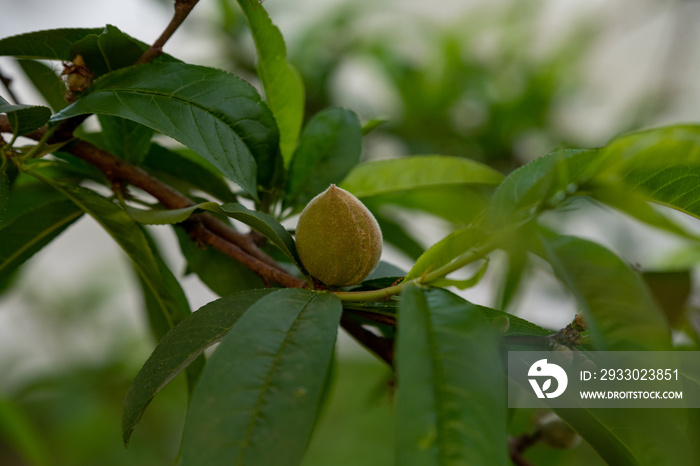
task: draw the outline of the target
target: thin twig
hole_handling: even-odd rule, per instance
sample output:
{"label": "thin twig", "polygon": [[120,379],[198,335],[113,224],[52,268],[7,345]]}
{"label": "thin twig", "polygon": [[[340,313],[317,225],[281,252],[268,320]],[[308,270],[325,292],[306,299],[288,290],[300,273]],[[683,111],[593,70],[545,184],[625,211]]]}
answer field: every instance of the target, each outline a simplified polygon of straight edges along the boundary
{"label": "thin twig", "polygon": [[163,53],[163,47],[165,44],[184,21],[194,7],[198,2],[198,0],[175,0],[175,7],[173,16],[167,27],[154,43],[150,46],[134,64],[141,64],[148,63]]}
{"label": "thin twig", "polygon": [[394,361],[394,348],[393,341],[376,335],[363,327],[362,325],[344,312],[341,318],[341,326],[360,343],[369,349],[390,366],[393,367]]}

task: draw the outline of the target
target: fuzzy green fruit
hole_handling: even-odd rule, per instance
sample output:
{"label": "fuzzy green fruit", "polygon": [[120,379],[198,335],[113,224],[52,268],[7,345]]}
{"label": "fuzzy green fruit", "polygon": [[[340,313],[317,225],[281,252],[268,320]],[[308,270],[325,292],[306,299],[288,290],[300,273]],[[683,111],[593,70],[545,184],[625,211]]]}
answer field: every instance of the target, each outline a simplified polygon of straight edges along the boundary
{"label": "fuzzy green fruit", "polygon": [[379,262],[382,250],[382,235],[378,223],[369,210],[352,194],[332,184],[328,189],[311,200],[301,213],[296,230],[296,244],[299,258],[309,274],[326,285],[331,286],[345,286],[360,283],[373,271]]}

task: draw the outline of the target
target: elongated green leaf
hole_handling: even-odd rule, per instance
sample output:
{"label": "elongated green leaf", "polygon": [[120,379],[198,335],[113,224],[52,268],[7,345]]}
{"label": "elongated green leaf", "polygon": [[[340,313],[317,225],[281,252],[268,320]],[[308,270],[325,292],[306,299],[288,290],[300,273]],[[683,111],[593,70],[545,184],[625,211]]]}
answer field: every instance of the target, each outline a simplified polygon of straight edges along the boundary
{"label": "elongated green leaf", "polygon": [[339,184],[359,161],[362,137],[361,128],[358,118],[352,111],[338,108],[328,108],[315,115],[306,125],[290,165],[286,201],[288,206],[297,203],[302,206],[307,204],[313,197],[328,188],[329,184]]}
{"label": "elongated green leaf", "polygon": [[362,129],[363,136],[365,136],[370,133],[377,128],[388,121],[389,120],[381,119],[372,119],[368,121],[367,121],[363,124]]}
{"label": "elongated green leaf", "polygon": [[99,115],[99,119],[102,130],[102,134],[104,139],[105,149],[109,152],[122,158],[133,165],[140,165],[149,151],[150,143],[154,133],[152,129],[145,126],[126,119],[105,115]]}
{"label": "elongated green leaf", "polygon": [[[54,239],[81,216],[83,212],[71,202],[64,199],[54,199],[48,202],[28,206],[22,213],[8,218],[5,224],[0,224],[0,274],[0,282],[8,279],[11,274],[28,259]],[[15,202],[11,198],[10,203]],[[16,203],[22,203],[20,199]]]}
{"label": "elongated green leaf", "polygon": [[423,246],[406,231],[402,225],[386,216],[379,214],[375,210],[374,214],[382,232],[384,241],[393,245],[412,259],[415,260],[424,252]]}
{"label": "elongated green leaf", "polygon": [[235,76],[221,70],[177,63],[129,67],[108,74],[92,83],[91,92],[54,116],[52,121],[58,121],[85,113],[107,114],[132,120],[176,139],[210,162],[227,177],[238,184],[252,196],[257,199],[257,183],[266,185],[274,174],[276,160],[280,157],[278,143],[279,138],[274,118],[253,87]]}
{"label": "elongated green leaf", "polygon": [[122,32],[114,26],[108,25],[98,34],[90,34],[71,44],[70,51],[72,57],[81,55],[90,71],[97,77],[114,70],[128,66],[133,65],[143,52],[142,48],[137,41]]}
{"label": "elongated green leaf", "polygon": [[649,198],[637,192],[610,186],[596,186],[589,190],[589,195],[596,200],[608,206],[625,213],[636,219],[649,225],[686,238],[695,240],[698,237],[690,233],[648,204]]}
{"label": "elongated green leaf", "polygon": [[476,185],[480,184],[493,185],[497,184],[503,180],[503,175],[490,167],[468,159],[453,157],[433,155],[427,155],[369,162],[357,165],[342,183],[341,187],[351,192],[359,198],[368,198],[374,196],[411,191],[421,188],[438,187],[449,185]]}
{"label": "elongated green leaf", "polygon": [[516,248],[508,248],[508,267],[505,273],[499,290],[497,302],[497,307],[504,310],[508,308],[515,296],[520,286],[523,277],[527,269],[528,261],[527,251],[523,248],[518,248],[519,244],[515,244]]}
{"label": "elongated green leaf", "polygon": [[363,200],[371,209],[376,210],[383,204],[391,204],[405,208],[423,210],[461,226],[467,225],[486,208],[488,197],[486,191],[504,179],[502,175],[489,167],[467,159],[434,155],[436,156],[418,156],[371,162],[358,165],[348,176],[341,186]]}
{"label": "elongated green leaf", "polygon": [[165,334],[172,328],[171,324],[167,318],[163,313],[157,298],[150,289],[148,284],[141,276],[134,266],[135,277],[139,284],[142,298],[142,309],[147,319],[151,335],[156,342],[160,341]]}
{"label": "elongated green leaf", "polygon": [[[294,240],[291,235],[275,218],[268,214],[261,212],[251,210],[240,204],[227,203],[220,206],[220,208],[212,208],[212,211],[221,213],[244,223],[262,234],[278,247],[290,259],[296,264],[300,265]],[[211,208],[213,203],[204,203],[201,208]]]}
{"label": "elongated green leaf", "polygon": [[556,236],[541,239],[546,257],[563,283],[567,286],[577,299],[584,312],[586,324],[592,335],[596,349],[603,351],[630,350],[667,350],[671,347],[669,326],[639,275],[613,253],[599,245],[582,239],[566,236]]}
{"label": "elongated green leaf", "polygon": [[38,177],[68,198],[78,207],[93,217],[113,238],[130,258],[140,275],[147,284],[157,300],[163,313],[172,327],[191,313],[185,296],[176,279],[162,261],[154,253],[147,237],[139,225],[133,221],[124,210],[112,202],[87,189],[63,185],[58,182],[34,173]]}
{"label": "elongated green leaf", "polygon": [[465,226],[471,223],[477,216],[483,212],[488,204],[488,197],[483,186],[463,185],[447,185],[442,186],[422,187],[407,191],[388,193],[361,199],[370,209],[375,211],[380,209],[382,205],[388,204],[404,208],[424,211],[442,218],[460,226]]}
{"label": "elongated green leaf", "polygon": [[406,280],[417,278],[428,272],[433,271],[441,267],[450,263],[455,259],[474,248],[479,246],[485,237],[485,231],[477,226],[470,226],[463,229],[455,231],[432,246],[421,255],[407,275]]}
{"label": "elongated green leaf", "polygon": [[597,174],[596,182],[616,187],[629,189],[651,201],[671,207],[700,219],[700,203],[698,199],[700,192],[700,126],[672,126],[635,133],[616,139],[603,149],[602,156],[606,167]]}
{"label": "elongated green leaf", "polygon": [[19,59],[17,62],[36,89],[42,96],[53,111],[59,111],[69,104],[65,99],[65,85],[54,69],[38,61],[33,60]]}
{"label": "elongated green leaf", "polygon": [[416,466],[476,464],[507,465],[506,410],[505,382],[499,354],[497,333],[471,304],[444,290],[408,286],[403,294],[399,314],[397,345],[397,377],[399,384],[397,395],[397,466]]}
{"label": "elongated green leaf", "polygon": [[192,398],[185,426],[182,448],[182,465],[244,465],[257,466],[298,465],[301,461],[312,430],[336,337],[341,311],[340,301],[331,294],[317,294],[306,290],[286,289],[276,291],[258,301],[243,316],[223,340],[209,361]]}
{"label": "elongated green leaf", "polygon": [[11,174],[8,169],[6,173],[11,182],[11,187],[8,196],[6,207],[4,220],[0,221],[0,226],[10,222],[29,211],[53,202],[65,201],[65,198],[50,187],[43,183],[26,174],[21,174],[12,182]]}
{"label": "elongated green leaf", "polygon": [[303,119],[304,109],[304,89],[302,80],[296,69],[287,60],[287,52],[283,37],[278,28],[273,24],[264,8],[261,4],[244,0],[238,0],[239,5],[245,14],[251,29],[255,42],[258,55],[258,63],[257,68],[265,93],[266,102],[274,114],[280,134],[280,146],[285,165],[289,165],[296,147]]}
{"label": "elongated green leaf", "polygon": [[[109,25],[105,28],[68,28],[36,31],[8,37],[0,39],[0,56],[12,56],[20,58],[57,60],[70,61],[74,58],[76,52],[73,48],[74,44],[90,36],[101,36],[110,30],[117,33],[138,45],[143,53],[150,45],[126,35],[113,26]],[[113,53],[118,50],[112,41],[117,34],[112,34],[106,44],[102,42],[102,47],[107,49],[111,48]],[[179,61],[165,53],[155,59],[155,63]],[[110,54],[113,59],[120,59]]]}
{"label": "elongated green leaf", "polygon": [[648,271],[643,273],[642,276],[653,297],[666,316],[667,319],[674,328],[679,328],[685,320],[685,312],[692,289],[692,283],[691,270],[687,269],[685,270],[661,271]]}
{"label": "elongated green leaf", "polygon": [[449,279],[445,278],[441,279],[431,282],[433,286],[440,287],[444,287],[453,286],[461,290],[464,290],[476,286],[480,282],[484,275],[487,269],[488,265],[488,260],[486,260],[473,276],[466,279]]}
{"label": "elongated green leaf", "polygon": [[497,189],[492,198],[487,218],[494,229],[500,229],[509,224],[518,224],[533,218],[544,209],[557,206],[569,196],[575,194],[581,185],[589,181],[601,165],[599,150],[578,150],[566,149],[556,151],[539,158],[510,173]]}
{"label": "elongated green leaf", "polygon": [[187,262],[187,272],[196,274],[205,285],[209,287],[212,291],[220,296],[225,296],[239,291],[263,287],[263,283],[259,276],[241,264],[215,249],[210,247],[203,249],[195,243],[183,229],[177,228],[176,231],[182,252]]}
{"label": "elongated green leaf", "polygon": [[0,113],[6,113],[15,135],[23,135],[35,130],[42,126],[47,122],[51,116],[51,110],[47,107],[42,106],[20,105],[11,104],[0,96]]}
{"label": "elongated green leaf", "polygon": [[234,294],[207,304],[187,317],[165,335],[134,379],[127,394],[122,415],[122,435],[124,443],[127,444],[136,425],[150,402],[161,389],[207,348],[221,339],[247,310],[250,306],[274,290],[250,290],[240,293]]}
{"label": "elongated green leaf", "polygon": [[149,225],[160,225],[180,223],[188,219],[194,211],[202,205],[198,204],[189,207],[178,209],[152,209],[146,210],[129,206],[123,206],[128,215],[134,220],[139,223]]}
{"label": "elongated green leaf", "polygon": [[90,34],[99,34],[104,30],[101,28],[69,28],[65,29],[57,29],[32,32],[8,37],[0,40],[0,55],[7,56],[13,56],[22,58],[45,59],[52,59],[70,61],[73,57],[70,50],[71,44],[81,39]]}
{"label": "elongated green leaf", "polygon": [[697,464],[697,457],[693,452],[692,443],[697,436],[697,432],[689,418],[694,410],[669,409],[595,409],[578,408],[556,410],[557,414],[568,422],[598,453],[609,465],[632,466],[670,466],[682,464]]}
{"label": "elongated green leaf", "polygon": [[[471,304],[472,309],[480,314],[482,319],[486,321],[491,322],[495,319],[502,322],[507,320],[508,324],[505,331],[501,330],[504,336],[535,336],[539,337],[552,335],[557,332],[552,330],[546,329],[526,320],[500,310],[478,305]],[[354,303],[344,302],[345,309],[360,311],[367,309],[394,317],[397,315],[398,301],[393,300],[388,301],[361,303]],[[364,282],[361,288],[366,289],[378,289],[391,285],[394,280],[387,280],[384,278],[375,279]],[[366,322],[372,326],[373,321]]]}
{"label": "elongated green leaf", "polygon": [[151,144],[150,149],[143,162],[142,168],[162,179],[172,186],[177,188],[182,187],[182,191],[197,190],[210,194],[223,202],[236,202],[236,197],[232,192],[225,180],[214,166],[188,149],[173,151],[156,144]]}

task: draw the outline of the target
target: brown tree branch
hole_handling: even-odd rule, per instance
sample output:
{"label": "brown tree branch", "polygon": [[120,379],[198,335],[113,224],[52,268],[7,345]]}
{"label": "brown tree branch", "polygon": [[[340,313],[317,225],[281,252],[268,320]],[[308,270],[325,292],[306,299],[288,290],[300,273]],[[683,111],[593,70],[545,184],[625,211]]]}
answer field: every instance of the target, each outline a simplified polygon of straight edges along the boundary
{"label": "brown tree branch", "polygon": [[355,339],[364,346],[368,348],[391,367],[393,367],[394,361],[394,346],[393,341],[376,335],[365,328],[354,319],[343,312],[341,319],[341,326]]}
{"label": "brown tree branch", "polygon": [[[306,285],[305,281],[289,274],[271,258],[261,251],[250,236],[240,233],[211,215],[206,213],[196,215],[203,226],[193,238],[203,244],[208,244],[242,263],[267,281],[272,281],[287,287],[302,287]],[[185,208],[194,205],[194,201],[137,167],[84,141],[78,141],[65,150],[98,168],[112,183],[124,182],[141,189],[156,198],[164,206],[169,209]],[[0,132],[12,132],[11,127],[6,115],[0,115]],[[41,129],[26,136],[36,140],[41,138],[47,130]],[[58,142],[62,141],[56,133],[48,142]],[[216,236],[219,240],[212,238]]]}
{"label": "brown tree branch", "polygon": [[198,2],[198,0],[175,0],[175,8],[173,16],[167,27],[154,43],[150,46],[134,64],[143,64],[151,61],[163,53],[162,48],[169,39],[185,20],[191,11]]}
{"label": "brown tree branch", "polygon": [[209,230],[200,219],[194,219],[186,222],[184,226],[193,238],[197,241],[209,245],[222,252],[233,259],[241,263],[267,281],[273,281],[289,288],[300,288],[306,286],[306,281],[295,277],[280,269],[263,262],[247,253],[237,245],[225,239]]}

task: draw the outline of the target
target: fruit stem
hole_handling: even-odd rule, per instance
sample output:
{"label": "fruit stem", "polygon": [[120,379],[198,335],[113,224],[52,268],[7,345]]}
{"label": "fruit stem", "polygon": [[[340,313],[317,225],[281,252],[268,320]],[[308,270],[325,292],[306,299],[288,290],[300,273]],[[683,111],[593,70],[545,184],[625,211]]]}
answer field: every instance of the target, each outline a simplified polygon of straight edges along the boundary
{"label": "fruit stem", "polygon": [[410,280],[401,282],[397,285],[377,290],[361,291],[339,291],[333,293],[342,301],[353,301],[357,302],[378,301],[386,300],[393,296],[399,294],[407,284],[413,284],[426,285],[447,275],[475,261],[483,258],[497,247],[498,241],[497,237],[477,248],[473,248],[463,254],[451,262],[439,268],[420,277]]}

